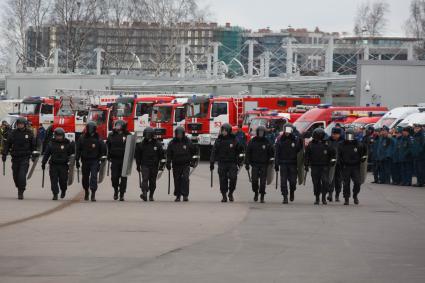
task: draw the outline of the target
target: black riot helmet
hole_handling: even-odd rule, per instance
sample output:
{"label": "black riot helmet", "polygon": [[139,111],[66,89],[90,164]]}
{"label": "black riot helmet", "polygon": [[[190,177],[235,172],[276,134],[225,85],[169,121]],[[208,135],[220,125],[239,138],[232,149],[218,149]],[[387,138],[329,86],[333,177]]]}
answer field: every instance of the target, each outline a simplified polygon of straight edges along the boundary
{"label": "black riot helmet", "polygon": [[149,127],[148,127],[146,128],[145,128],[143,132],[143,136],[144,138],[149,140],[153,138],[154,136],[154,132],[153,128]]}
{"label": "black riot helmet", "polygon": [[313,132],[312,136],[314,140],[319,141],[323,141],[325,137],[325,132],[323,128],[316,128]]}
{"label": "black riot helmet", "polygon": [[97,127],[96,123],[92,121],[89,121],[86,126],[86,130],[87,134],[92,135],[94,135],[96,133]]}
{"label": "black riot helmet", "polygon": [[58,140],[60,140],[64,139],[65,136],[65,132],[63,128],[56,128],[54,131],[54,138]]}
{"label": "black riot helmet", "polygon": [[267,129],[263,126],[259,126],[258,128],[257,126],[256,132],[256,136],[260,138],[264,138],[266,135]]}
{"label": "black riot helmet", "polygon": [[176,128],[175,131],[175,137],[180,140],[184,138],[185,134],[185,129],[182,127],[180,126]]}
{"label": "black riot helmet", "polygon": [[114,130],[117,131],[125,131],[127,126],[127,123],[125,121],[121,120],[117,120],[116,122],[115,120],[114,126]]}
{"label": "black riot helmet", "polygon": [[222,125],[220,130],[220,134],[223,136],[227,136],[231,134],[232,130],[232,128],[230,124],[226,123]]}
{"label": "black riot helmet", "polygon": [[345,140],[350,142],[355,140],[355,131],[352,129],[347,129],[346,133],[345,134]]}
{"label": "black riot helmet", "polygon": [[26,127],[28,123],[27,119],[23,117],[19,117],[19,119],[18,117],[16,121],[16,125],[19,129],[19,125],[23,125],[24,126],[20,128],[22,128]]}

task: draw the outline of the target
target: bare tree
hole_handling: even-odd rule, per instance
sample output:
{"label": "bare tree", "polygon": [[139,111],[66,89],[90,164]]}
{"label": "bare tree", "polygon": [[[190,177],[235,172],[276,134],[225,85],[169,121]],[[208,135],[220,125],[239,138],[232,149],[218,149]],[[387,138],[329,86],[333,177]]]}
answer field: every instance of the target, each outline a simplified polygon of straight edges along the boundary
{"label": "bare tree", "polygon": [[[28,16],[30,12],[30,0],[8,0],[4,5],[3,9],[2,22],[2,34],[4,39],[4,43],[3,52],[5,57],[8,57],[10,53],[10,48],[15,48],[17,53],[18,60],[21,66],[22,70],[25,70],[27,66],[27,60],[25,46],[25,35],[26,31],[30,24],[30,21]],[[12,59],[10,58],[6,58],[5,60]],[[17,63],[16,61],[11,63]]]}
{"label": "bare tree", "polygon": [[88,51],[97,47],[88,45],[88,39],[94,32],[95,28],[104,18],[102,11],[104,11],[103,6],[106,3],[102,0],[55,0],[52,12],[52,20],[55,25],[56,23],[57,35],[56,44],[64,53],[66,69],[74,72],[81,60],[88,61],[90,56]]}
{"label": "bare tree", "polygon": [[425,57],[425,0],[412,0],[410,6],[410,16],[406,23],[406,31],[409,36],[415,37],[418,41],[416,45],[416,53],[420,59]]}
{"label": "bare tree", "polygon": [[365,36],[363,35],[372,36],[377,36],[382,35],[385,29],[387,22],[387,15],[390,10],[389,4],[384,0],[378,0],[372,3],[370,2],[365,2],[358,7],[357,14],[355,20],[354,33],[358,36]]}
{"label": "bare tree", "polygon": [[[49,14],[52,2],[49,0],[31,0],[29,14],[31,26],[35,33],[35,39],[33,49],[34,50],[32,59],[34,63],[34,67],[37,68],[39,64],[39,52],[42,53],[45,51],[44,57],[49,57],[49,49],[45,50],[40,50],[40,44],[42,40],[40,36],[42,32],[43,25],[45,24]],[[44,60],[47,58],[41,58]]]}

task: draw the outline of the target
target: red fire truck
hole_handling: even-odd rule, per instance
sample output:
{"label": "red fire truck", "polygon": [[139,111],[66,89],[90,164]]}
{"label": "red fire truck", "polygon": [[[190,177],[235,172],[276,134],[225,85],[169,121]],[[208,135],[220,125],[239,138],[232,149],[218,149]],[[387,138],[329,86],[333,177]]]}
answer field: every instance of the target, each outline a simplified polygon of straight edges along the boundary
{"label": "red fire truck", "polygon": [[288,118],[283,117],[278,115],[278,113],[273,113],[269,115],[267,115],[259,116],[253,119],[252,120],[249,129],[249,136],[252,137],[256,135],[256,131],[259,126],[264,126],[266,129],[271,130],[276,133],[276,138],[279,134],[279,133],[283,131],[283,128],[286,123],[288,123]]}
{"label": "red fire truck", "polygon": [[154,127],[156,137],[162,140],[165,148],[167,148],[168,144],[174,136],[174,130],[180,126],[184,128],[185,126],[186,110],[184,100],[186,99],[176,99],[169,103],[163,103],[154,105],[152,111],[152,115],[150,124],[153,129]]}
{"label": "red fire truck", "polygon": [[344,117],[348,117],[354,115],[359,115],[368,116],[379,115],[387,112],[389,110],[385,107],[334,107],[327,105],[321,105],[318,107],[310,110],[301,116],[294,124],[298,131],[302,134],[307,132],[312,133],[313,130],[319,127],[325,128],[331,123],[336,121],[340,121]]}
{"label": "red fire truck", "polygon": [[176,97],[169,95],[159,95],[152,94],[148,95],[123,96],[118,97],[113,105],[112,110],[112,124],[117,120],[123,120],[127,122],[127,127],[130,132],[135,132],[138,136],[142,136],[144,129],[150,125],[150,118],[152,111],[152,109],[155,104],[171,102]]}
{"label": "red fire truck", "polygon": [[320,96],[239,96],[237,97],[214,97],[206,99],[194,99],[188,103],[187,110],[187,116],[186,121],[188,133],[194,135],[198,136],[198,140],[201,147],[205,146],[209,147],[215,142],[222,124],[228,123],[234,126],[243,124],[244,117],[245,113],[261,108],[266,108],[280,111],[284,111],[291,107],[303,104],[307,104],[312,105],[320,103]]}
{"label": "red fire truck", "polygon": [[83,95],[78,91],[68,90],[70,91],[62,91],[60,101],[60,109],[54,119],[54,128],[59,127],[63,128],[67,138],[73,141],[77,140],[83,131],[88,120],[96,122],[99,135],[104,139],[106,139],[110,128],[111,121],[110,110],[111,106],[116,100],[117,96],[112,94],[104,95],[96,95],[92,94],[88,95]]}
{"label": "red fire truck", "polygon": [[44,97],[27,97],[22,100],[20,105],[19,114],[27,119],[31,123],[33,128],[35,131],[42,126],[46,129],[54,121],[54,116],[58,111],[60,105],[59,101],[53,97],[46,98]]}

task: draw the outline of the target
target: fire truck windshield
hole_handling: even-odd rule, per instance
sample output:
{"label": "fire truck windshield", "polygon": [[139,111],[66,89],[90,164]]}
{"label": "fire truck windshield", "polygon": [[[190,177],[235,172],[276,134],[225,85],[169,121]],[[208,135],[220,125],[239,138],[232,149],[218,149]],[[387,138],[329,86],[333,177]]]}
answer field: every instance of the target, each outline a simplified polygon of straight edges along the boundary
{"label": "fire truck windshield", "polygon": [[258,114],[245,114],[243,122],[243,125],[250,125],[250,124],[254,118],[258,117]]}
{"label": "fire truck windshield", "polygon": [[130,102],[119,102],[115,104],[114,114],[118,117],[128,117],[132,115],[133,109],[133,104]]}
{"label": "fire truck windshield", "polygon": [[153,122],[162,123],[171,121],[172,115],[172,107],[170,106],[157,106],[153,108],[152,116],[152,120]]}
{"label": "fire truck windshield", "polygon": [[300,133],[304,133],[307,129],[312,123],[313,122],[307,121],[297,121],[293,124]]}
{"label": "fire truck windshield", "polygon": [[74,114],[73,110],[68,108],[60,108],[58,112],[58,116],[73,116]]}
{"label": "fire truck windshield", "polygon": [[206,102],[200,103],[189,104],[186,106],[187,110],[187,117],[190,118],[203,118],[207,117],[208,113],[209,102],[208,101],[204,101]]}
{"label": "fire truck windshield", "polygon": [[98,125],[102,124],[106,122],[106,119],[104,111],[98,110],[91,110],[89,113],[89,115],[88,120],[91,121],[95,122]]}
{"label": "fire truck windshield", "polygon": [[32,115],[39,114],[40,108],[40,104],[38,103],[21,103],[20,106],[20,114],[27,115]]}

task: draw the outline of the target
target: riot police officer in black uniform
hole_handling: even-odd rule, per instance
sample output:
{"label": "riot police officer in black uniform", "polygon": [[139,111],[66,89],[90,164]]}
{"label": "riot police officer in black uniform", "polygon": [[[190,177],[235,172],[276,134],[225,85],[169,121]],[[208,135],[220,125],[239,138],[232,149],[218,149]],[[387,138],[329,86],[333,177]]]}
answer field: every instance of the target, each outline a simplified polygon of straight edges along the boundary
{"label": "riot police officer in black uniform", "polygon": [[130,134],[127,129],[127,125],[125,121],[121,120],[117,120],[114,124],[113,131],[109,135],[106,143],[108,151],[108,159],[111,163],[111,178],[112,186],[114,190],[114,200],[118,200],[118,193],[120,201],[124,201],[124,196],[126,191],[127,185],[127,177],[122,177],[122,172],[127,136]]}
{"label": "riot police officer in black uniform", "polygon": [[159,141],[155,139],[154,135],[154,131],[151,127],[147,127],[143,133],[143,141],[136,145],[136,150],[135,155],[137,167],[138,172],[140,172],[142,176],[142,183],[141,185],[142,193],[139,197],[144,201],[148,200],[147,194],[149,190],[149,201],[154,201],[154,194],[156,187],[156,180],[159,170],[163,170],[165,164],[165,160],[164,151],[162,145]]}
{"label": "riot police officer in black uniform", "polygon": [[5,162],[7,158],[7,154],[10,154],[12,158],[12,163],[13,179],[18,191],[18,199],[22,200],[24,197],[24,192],[26,189],[27,174],[29,169],[29,163],[30,157],[33,161],[40,155],[36,150],[37,146],[37,142],[32,131],[28,127],[28,123],[26,119],[22,117],[19,117],[16,122],[17,128],[11,131],[4,146],[2,154],[2,161]]}
{"label": "riot police officer in black uniform", "polygon": [[308,173],[309,168],[307,167],[311,166],[311,175],[313,183],[315,197],[316,199],[314,204],[319,206],[320,198],[320,194],[322,197],[322,202],[325,206],[327,204],[326,195],[328,191],[329,185],[329,176],[330,166],[334,166],[336,163],[336,152],[334,148],[330,146],[327,140],[325,140],[325,132],[322,128],[318,128],[313,131],[313,139],[308,145],[306,149],[305,158],[305,169]]}
{"label": "riot police officer in black uniform", "polygon": [[196,149],[190,140],[185,134],[185,131],[183,127],[177,127],[175,130],[175,136],[169,144],[167,150],[167,159],[166,168],[169,170],[173,169],[174,187],[175,188],[174,193],[176,197],[175,201],[178,202],[181,200],[181,196],[183,196],[183,201],[187,202],[189,194],[189,181],[190,167],[195,167],[194,161],[194,157],[196,154]]}
{"label": "riot police officer in black uniform", "polygon": [[355,204],[359,204],[358,195],[360,191],[361,181],[360,174],[360,163],[367,161],[367,150],[364,144],[360,142],[355,139],[355,133],[352,129],[348,129],[345,134],[345,141],[339,146],[338,153],[343,170],[343,193],[345,201],[343,205],[349,205],[349,200],[351,193],[350,184],[350,180],[354,181],[353,182],[353,198]]}
{"label": "riot police officer in black uniform", "polygon": [[271,159],[273,158],[274,154],[273,146],[268,140],[265,136],[267,129],[263,126],[259,126],[256,130],[256,136],[250,140],[246,149],[245,164],[246,170],[249,171],[251,165],[252,169],[252,176],[251,181],[252,185],[252,189],[254,193],[254,201],[257,202],[259,194],[261,195],[260,201],[264,204],[264,195],[266,194],[267,168]]}
{"label": "riot police officer in black uniform", "polygon": [[101,160],[106,154],[106,147],[103,141],[99,137],[96,131],[97,127],[94,122],[90,121],[87,124],[84,132],[79,139],[76,148],[76,166],[78,170],[80,167],[80,158],[82,163],[82,184],[85,191],[85,196],[84,198],[87,202],[89,199],[89,189],[91,192],[91,201],[96,201],[95,195],[97,190],[98,184],[98,174]]}
{"label": "riot police officer in black uniform", "polygon": [[336,162],[333,178],[330,176],[329,185],[329,190],[328,201],[331,202],[333,201],[333,193],[335,190],[335,201],[338,202],[340,201],[339,197],[341,192],[342,184],[342,167],[338,157],[338,150],[339,146],[344,140],[343,129],[334,127],[331,132],[331,136],[329,139],[329,144],[333,147],[337,154],[337,164]]}
{"label": "riot police officer in black uniform", "polygon": [[242,166],[243,158],[242,159],[244,148],[237,140],[232,131],[231,125],[226,123],[222,125],[218,139],[216,140],[211,153],[210,160],[210,170],[214,171],[214,163],[218,161],[218,171],[220,183],[220,190],[222,194],[222,202],[227,202],[227,196],[230,202],[234,201],[233,193],[236,188],[238,169],[238,167]]}
{"label": "riot police officer in black uniform", "polygon": [[44,171],[46,167],[47,162],[49,161],[49,172],[51,184],[51,188],[53,195],[53,200],[58,200],[59,188],[61,192],[60,196],[62,200],[66,194],[68,178],[69,162],[70,156],[74,154],[75,148],[75,144],[70,142],[69,140],[65,138],[65,133],[62,128],[58,128],[54,130],[54,137],[47,145],[44,151],[44,154],[42,162],[42,170]]}
{"label": "riot police officer in black uniform", "polygon": [[281,187],[281,191],[283,198],[283,204],[288,204],[288,183],[289,181],[290,195],[290,201],[293,202],[294,201],[298,171],[297,166],[297,160],[298,154],[302,149],[302,140],[295,133],[295,128],[290,124],[286,124],[284,128],[283,134],[277,139],[276,146],[275,169],[277,175],[280,169]]}

